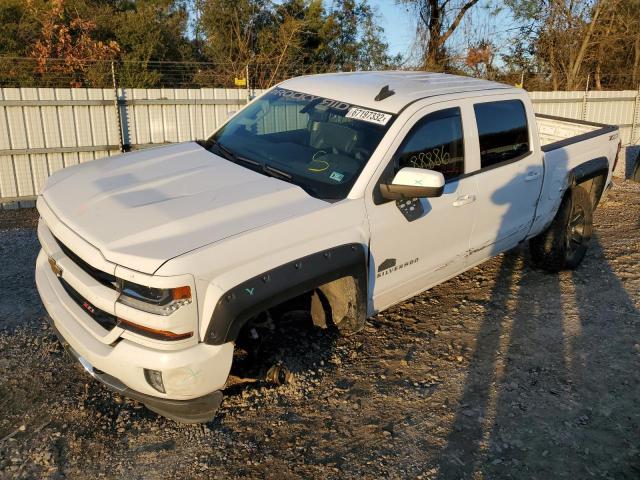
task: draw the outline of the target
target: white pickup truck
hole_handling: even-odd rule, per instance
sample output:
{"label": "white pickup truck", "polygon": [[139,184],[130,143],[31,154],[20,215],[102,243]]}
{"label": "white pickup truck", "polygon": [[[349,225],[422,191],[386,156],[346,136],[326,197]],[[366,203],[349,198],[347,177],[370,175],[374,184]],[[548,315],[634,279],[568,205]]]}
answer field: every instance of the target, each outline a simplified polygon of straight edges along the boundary
{"label": "white pickup truck", "polygon": [[551,272],[578,266],[585,253],[592,229],[592,213],[609,182],[620,146],[616,127],[536,115],[525,91],[502,84],[448,75],[413,72],[360,72],[292,78],[274,87],[240,110],[206,140],[149,149],[66,168],[50,177],[36,204],[41,217],[37,231],[42,247],[36,266],[36,283],[54,330],[65,347],[93,377],[120,393],[142,401],[149,409],[178,421],[198,422],[210,420],[221,403],[238,336],[257,315],[294,299],[307,298],[314,324],[333,324],[341,331],[358,330],[367,318],[528,240],[534,262]]}

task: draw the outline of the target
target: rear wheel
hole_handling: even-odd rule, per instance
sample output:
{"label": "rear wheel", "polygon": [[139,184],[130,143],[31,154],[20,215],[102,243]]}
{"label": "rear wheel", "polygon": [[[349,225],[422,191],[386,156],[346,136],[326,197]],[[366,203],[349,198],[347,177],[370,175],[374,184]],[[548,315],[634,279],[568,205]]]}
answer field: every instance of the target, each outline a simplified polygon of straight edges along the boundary
{"label": "rear wheel", "polygon": [[640,182],[640,152],[639,152],[636,159],[631,179],[637,182]]}
{"label": "rear wheel", "polygon": [[556,216],[549,227],[540,234],[530,240],[530,248],[532,259],[537,266],[552,272],[557,272],[563,269],[574,269],[580,264],[586,253],[592,232],[592,206],[590,196],[584,188],[575,185],[565,195]]}

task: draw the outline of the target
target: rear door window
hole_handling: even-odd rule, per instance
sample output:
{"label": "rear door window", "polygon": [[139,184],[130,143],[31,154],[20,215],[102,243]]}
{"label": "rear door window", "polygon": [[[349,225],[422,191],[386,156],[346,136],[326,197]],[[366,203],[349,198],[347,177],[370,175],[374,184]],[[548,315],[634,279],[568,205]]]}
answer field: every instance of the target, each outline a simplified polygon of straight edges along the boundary
{"label": "rear door window", "polygon": [[475,104],[474,107],[479,137],[481,161],[481,168],[484,169],[502,164],[522,156],[530,151],[530,147],[527,118],[523,103],[519,99]]}

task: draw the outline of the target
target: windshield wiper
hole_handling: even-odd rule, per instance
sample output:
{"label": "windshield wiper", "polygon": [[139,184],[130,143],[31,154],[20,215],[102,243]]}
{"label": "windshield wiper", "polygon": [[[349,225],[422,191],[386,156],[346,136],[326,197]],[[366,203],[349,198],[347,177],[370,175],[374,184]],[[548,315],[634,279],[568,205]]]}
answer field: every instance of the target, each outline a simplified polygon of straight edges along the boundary
{"label": "windshield wiper", "polygon": [[286,181],[291,181],[293,177],[289,174],[273,167],[265,163],[265,164],[262,165],[264,172],[272,176]]}
{"label": "windshield wiper", "polygon": [[237,158],[235,153],[218,141],[216,140],[212,140],[207,142],[207,148],[209,149],[213,147],[221,153],[223,157],[227,159],[235,162]]}
{"label": "windshield wiper", "polygon": [[214,140],[209,143],[209,147],[214,147],[227,159],[236,163],[242,162],[262,169],[262,165],[260,162],[249,159],[238,155],[230,149],[218,141]]}
{"label": "windshield wiper", "polygon": [[260,162],[246,158],[241,156],[235,155],[235,161],[245,163],[255,167],[262,168],[262,164]]}
{"label": "windshield wiper", "polygon": [[216,140],[211,140],[207,145],[209,148],[214,147],[227,159],[235,163],[244,163],[256,169],[259,173],[263,173],[272,177],[291,182],[292,180],[292,176],[285,172],[275,168],[265,163],[264,164],[254,160],[238,155],[227,147]]}

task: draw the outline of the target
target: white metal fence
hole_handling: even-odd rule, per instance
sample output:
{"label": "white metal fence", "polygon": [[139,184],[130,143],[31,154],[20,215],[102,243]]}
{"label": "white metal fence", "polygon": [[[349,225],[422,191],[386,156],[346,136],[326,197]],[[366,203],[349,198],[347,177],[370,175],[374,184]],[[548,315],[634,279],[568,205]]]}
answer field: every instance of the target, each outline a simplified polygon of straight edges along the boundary
{"label": "white metal fence", "polygon": [[31,88],[0,88],[0,202],[29,200],[39,193],[47,177],[61,168],[130,150],[161,144],[204,138],[229,116],[247,102],[248,93],[247,89],[119,89],[117,100],[113,89]]}
{"label": "white metal fence", "polygon": [[636,91],[602,91],[580,92],[530,92],[536,112],[563,117],[573,118],[601,123],[616,125],[620,127],[621,138],[624,145],[637,145],[640,141],[640,89]]}
{"label": "white metal fence", "polygon": [[[245,89],[118,89],[117,99],[113,89],[29,88],[0,88],[0,203],[32,200],[39,192],[48,176],[60,168],[133,149],[154,145],[204,138],[232,113],[246,103],[249,92]],[[536,112],[566,117],[619,125],[623,145],[638,145],[640,141],[640,91],[581,92],[531,92]],[[617,174],[623,176],[631,170],[622,160]]]}

